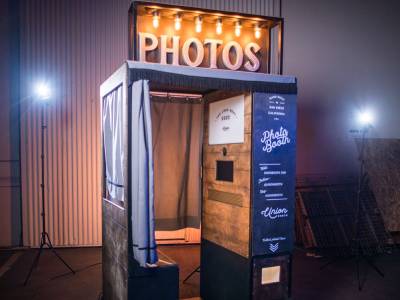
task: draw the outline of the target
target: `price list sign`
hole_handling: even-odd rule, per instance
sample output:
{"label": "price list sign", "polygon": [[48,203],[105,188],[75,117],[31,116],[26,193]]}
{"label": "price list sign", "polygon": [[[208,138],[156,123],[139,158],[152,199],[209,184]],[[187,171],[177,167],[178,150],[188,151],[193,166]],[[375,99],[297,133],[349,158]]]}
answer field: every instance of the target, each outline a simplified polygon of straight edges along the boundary
{"label": "price list sign", "polygon": [[260,93],[253,93],[253,100],[252,171],[252,224],[253,228],[252,245],[252,252],[253,256],[270,254],[268,255],[291,252],[293,247],[294,221],[295,178],[296,140],[296,95]]}

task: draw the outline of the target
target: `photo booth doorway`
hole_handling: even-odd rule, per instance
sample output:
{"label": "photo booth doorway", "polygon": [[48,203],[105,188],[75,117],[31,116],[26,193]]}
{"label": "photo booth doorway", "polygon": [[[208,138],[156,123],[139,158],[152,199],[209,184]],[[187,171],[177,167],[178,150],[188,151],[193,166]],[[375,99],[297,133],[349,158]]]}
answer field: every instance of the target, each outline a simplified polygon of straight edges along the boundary
{"label": "photo booth doorway", "polygon": [[185,92],[176,92],[171,89],[166,90],[156,86],[150,92],[153,155],[154,167],[154,200],[156,240],[158,244],[187,244],[200,243],[200,233],[202,182],[201,168],[202,164],[203,112],[204,103],[202,94]]}

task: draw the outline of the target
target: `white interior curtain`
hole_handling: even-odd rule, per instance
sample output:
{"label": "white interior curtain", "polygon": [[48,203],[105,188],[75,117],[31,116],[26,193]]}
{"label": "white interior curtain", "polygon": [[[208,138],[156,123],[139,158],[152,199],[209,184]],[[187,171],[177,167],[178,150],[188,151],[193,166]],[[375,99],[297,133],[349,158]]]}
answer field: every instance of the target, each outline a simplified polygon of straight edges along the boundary
{"label": "white interior curtain", "polygon": [[156,249],[154,221],[154,190],[153,167],[152,142],[152,131],[150,107],[149,85],[147,80],[140,80],[133,83],[132,88],[132,105],[131,118],[132,122],[131,135],[131,195],[132,244],[134,257],[142,267],[147,267],[156,263],[158,259]]}
{"label": "white interior curtain", "polygon": [[123,169],[125,158],[123,143],[123,110],[122,85],[106,96],[103,101],[103,143],[105,159],[106,185],[109,199],[113,201],[124,201],[124,174]]}

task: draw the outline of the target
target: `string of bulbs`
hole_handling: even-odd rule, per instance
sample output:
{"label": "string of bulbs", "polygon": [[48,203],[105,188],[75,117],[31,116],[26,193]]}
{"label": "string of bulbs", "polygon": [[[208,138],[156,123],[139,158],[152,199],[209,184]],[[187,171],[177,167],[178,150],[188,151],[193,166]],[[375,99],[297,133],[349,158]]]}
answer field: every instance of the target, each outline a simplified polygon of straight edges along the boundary
{"label": "string of bulbs", "polygon": [[[159,26],[160,19],[161,17],[159,11],[155,10],[152,14],[153,18],[152,20],[153,26],[156,30]],[[182,21],[182,16],[179,12],[175,15],[174,22],[174,27],[177,32],[181,29]],[[195,25],[195,31],[199,34],[202,30],[202,26],[203,20],[202,16],[196,16],[194,21]],[[216,32],[219,36],[220,35],[222,34],[222,24],[223,26],[222,18],[219,17],[216,21]],[[234,32],[237,37],[239,37],[241,33],[242,24],[241,21],[236,21],[234,26],[235,28]],[[258,23],[254,27],[254,34],[256,39],[259,39],[261,35],[261,28]]]}

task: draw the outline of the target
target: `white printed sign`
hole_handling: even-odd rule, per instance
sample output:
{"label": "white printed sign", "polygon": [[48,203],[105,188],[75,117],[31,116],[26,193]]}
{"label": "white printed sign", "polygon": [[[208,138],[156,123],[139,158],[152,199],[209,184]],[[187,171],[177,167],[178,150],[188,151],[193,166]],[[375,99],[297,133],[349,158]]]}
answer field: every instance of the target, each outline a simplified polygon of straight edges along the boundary
{"label": "white printed sign", "polygon": [[244,143],[244,94],[223,100],[211,103],[209,108],[209,145],[221,144]]}

